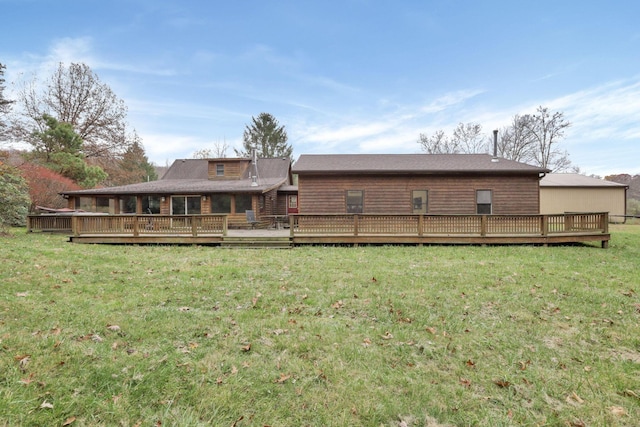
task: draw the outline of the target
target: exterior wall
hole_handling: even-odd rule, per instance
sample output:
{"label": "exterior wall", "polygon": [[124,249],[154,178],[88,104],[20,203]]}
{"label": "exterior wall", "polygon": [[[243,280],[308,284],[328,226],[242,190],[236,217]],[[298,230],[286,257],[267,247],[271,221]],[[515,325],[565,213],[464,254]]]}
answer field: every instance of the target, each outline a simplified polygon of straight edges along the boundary
{"label": "exterior wall", "polygon": [[539,181],[537,175],[463,176],[433,176],[429,175],[413,176],[365,176],[361,175],[329,176],[300,175],[298,183],[299,212],[303,214],[346,214],[346,190],[364,190],[364,213],[379,214],[413,214],[412,199],[412,190],[428,190],[428,214],[476,214],[476,190],[492,190],[492,214],[539,214]]}
{"label": "exterior wall", "polygon": [[[242,178],[246,170],[251,163],[249,160],[227,159],[217,159],[213,160],[210,160],[208,164],[208,179],[213,180],[221,180],[238,179]],[[224,176],[217,176],[217,172],[216,165],[223,164],[225,169]]]}
{"label": "exterior wall", "polygon": [[590,188],[564,187],[540,187],[540,211],[544,214],[551,214],[567,212],[609,212],[610,217],[610,221],[620,222],[625,221],[623,217],[614,217],[617,215],[625,215],[626,203],[626,192],[624,187]]}

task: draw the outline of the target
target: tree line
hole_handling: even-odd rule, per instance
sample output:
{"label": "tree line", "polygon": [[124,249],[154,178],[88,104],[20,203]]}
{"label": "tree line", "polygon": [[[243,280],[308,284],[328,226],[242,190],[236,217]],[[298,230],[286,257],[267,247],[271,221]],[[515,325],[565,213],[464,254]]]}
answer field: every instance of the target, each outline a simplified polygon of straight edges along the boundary
{"label": "tree line", "polygon": [[[157,179],[154,166],[149,162],[140,139],[135,130],[130,130],[127,121],[127,109],[124,103],[86,64],[74,63],[67,65],[60,63],[53,73],[43,82],[34,81],[22,82],[14,100],[7,100],[4,95],[4,65],[0,64],[0,141],[5,148],[0,154],[3,176],[14,175],[22,178],[28,189],[28,209],[33,211],[37,205],[55,208],[66,207],[66,202],[58,195],[60,191],[94,187],[98,185],[112,186]],[[19,143],[31,148],[18,150],[8,148],[11,143]]]}
{"label": "tree line", "polygon": [[[563,112],[551,112],[547,107],[539,106],[534,114],[515,115],[509,124],[498,131],[496,154],[500,157],[541,167],[556,172],[576,171],[580,169],[572,165],[567,151],[560,148],[560,143],[564,137],[564,132],[572,124],[565,119]],[[459,123],[450,136],[441,129],[431,134],[420,134],[418,141],[422,151],[432,154],[479,153],[491,153],[494,148],[492,135],[484,135],[480,123]]]}

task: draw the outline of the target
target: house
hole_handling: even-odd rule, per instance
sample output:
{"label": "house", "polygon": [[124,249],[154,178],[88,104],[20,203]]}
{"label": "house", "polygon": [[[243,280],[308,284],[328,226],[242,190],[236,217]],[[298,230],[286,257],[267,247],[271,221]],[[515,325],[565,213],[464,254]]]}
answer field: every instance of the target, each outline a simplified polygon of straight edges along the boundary
{"label": "house", "polygon": [[291,171],[298,176],[298,209],[301,214],[447,214],[538,214],[540,210],[539,181],[550,170],[483,154],[359,154],[315,155],[301,155]]}
{"label": "house", "polygon": [[135,213],[140,214],[183,215],[204,214],[228,214],[230,226],[246,226],[246,210],[254,210],[257,220],[272,215],[286,215],[288,206],[296,202],[295,192],[292,186],[291,163],[289,158],[259,158],[254,160],[247,158],[218,158],[216,159],[179,159],[173,163],[160,180],[114,187],[72,191],[62,193],[68,200],[68,208],[86,211],[113,214]]}
{"label": "house", "polygon": [[582,175],[569,173],[547,174],[540,182],[540,213],[545,214],[568,212],[608,212],[610,221],[615,222],[623,222],[626,214],[626,197],[628,186],[626,185]]}

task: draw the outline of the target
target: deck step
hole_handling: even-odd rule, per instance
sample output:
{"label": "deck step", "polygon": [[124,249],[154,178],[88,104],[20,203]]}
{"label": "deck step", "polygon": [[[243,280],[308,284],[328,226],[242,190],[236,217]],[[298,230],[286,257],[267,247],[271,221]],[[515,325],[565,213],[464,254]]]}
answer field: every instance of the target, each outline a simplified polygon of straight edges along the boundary
{"label": "deck step", "polygon": [[287,249],[292,247],[292,243],[290,237],[233,237],[225,236],[219,245],[223,248],[274,248]]}

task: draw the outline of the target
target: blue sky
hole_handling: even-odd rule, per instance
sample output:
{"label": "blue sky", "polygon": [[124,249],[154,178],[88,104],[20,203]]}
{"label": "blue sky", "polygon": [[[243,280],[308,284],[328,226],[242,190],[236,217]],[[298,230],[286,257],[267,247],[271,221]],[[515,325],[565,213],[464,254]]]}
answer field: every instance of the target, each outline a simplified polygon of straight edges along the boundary
{"label": "blue sky", "polygon": [[2,30],[0,62],[5,64],[6,96],[11,96],[12,82],[36,75],[47,78],[58,63],[85,62],[129,107],[128,123],[140,134],[150,160],[160,165],[192,156],[195,151],[226,142],[231,157],[234,146],[240,148],[244,127],[261,112],[271,113],[286,127],[295,156],[308,153],[417,153],[419,135],[442,129],[450,133],[459,122],[478,122],[486,133],[507,124],[515,114],[533,113],[539,104],[562,112],[571,125],[562,144],[575,164],[586,174],[640,173],[640,4],[637,0],[593,1],[388,0],[179,1],[151,0],[0,0]]}

